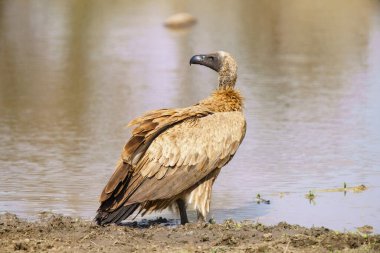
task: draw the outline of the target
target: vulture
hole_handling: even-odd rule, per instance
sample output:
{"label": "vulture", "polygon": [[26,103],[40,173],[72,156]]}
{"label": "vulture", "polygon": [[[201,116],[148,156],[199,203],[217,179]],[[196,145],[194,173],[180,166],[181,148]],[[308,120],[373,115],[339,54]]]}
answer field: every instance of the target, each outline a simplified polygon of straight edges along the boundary
{"label": "vulture", "polygon": [[196,55],[190,59],[190,64],[199,64],[215,70],[218,74],[218,87],[210,96],[190,107],[150,111],[142,116],[132,120],[128,126],[133,126],[132,135],[124,147],[116,169],[100,195],[100,205],[95,218],[97,224],[102,225],[113,223],[118,224],[137,210],[142,215],[167,208],[179,211],[181,224],[188,223],[186,208],[191,207],[197,211],[198,221],[204,221],[210,209],[211,193],[213,184],[221,169],[232,159],[243,139],[246,131],[246,122],[243,112],[243,96],[234,88],[237,78],[237,65],[230,53],[219,51],[215,53]]}

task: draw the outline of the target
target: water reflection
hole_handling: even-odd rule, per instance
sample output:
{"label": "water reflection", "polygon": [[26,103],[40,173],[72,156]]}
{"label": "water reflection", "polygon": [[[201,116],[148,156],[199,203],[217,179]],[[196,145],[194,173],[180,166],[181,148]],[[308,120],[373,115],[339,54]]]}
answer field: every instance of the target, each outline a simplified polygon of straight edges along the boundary
{"label": "water reflection", "polygon": [[[188,67],[188,59],[194,54],[222,49],[235,55],[239,64],[238,86],[245,95],[248,126],[247,136],[235,158],[217,179],[213,199],[213,215],[219,220],[231,217],[237,219],[258,219],[268,222],[285,221],[307,225],[322,225],[340,229],[348,229],[368,223],[379,230],[380,224],[376,218],[380,205],[371,200],[379,194],[380,138],[378,134],[380,103],[377,97],[380,92],[378,67],[380,63],[379,1],[360,1],[239,1],[169,1],[142,2],[130,1],[37,1],[30,2],[2,0],[0,7],[0,211],[6,210],[30,217],[43,209],[92,218],[97,207],[98,194],[111,173],[121,148],[128,136],[124,126],[129,120],[147,110],[164,107],[187,106],[208,95],[215,86],[217,76],[206,68]],[[311,189],[339,187],[344,181],[351,185],[364,184],[370,187],[365,193],[347,195],[323,194],[316,199],[316,205],[309,205],[303,196]],[[180,32],[169,31],[161,23],[168,15],[184,10],[195,15],[200,22],[192,29]],[[257,192],[266,195],[281,192],[291,192],[283,198],[273,197],[270,206],[257,206],[254,201]],[[343,207],[346,215],[338,214]]]}

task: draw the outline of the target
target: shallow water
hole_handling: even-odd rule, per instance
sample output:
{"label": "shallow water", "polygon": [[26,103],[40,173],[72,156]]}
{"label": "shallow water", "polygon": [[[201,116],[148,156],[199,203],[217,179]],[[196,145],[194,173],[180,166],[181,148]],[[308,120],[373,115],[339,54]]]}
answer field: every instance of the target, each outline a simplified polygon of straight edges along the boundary
{"label": "shallow water", "polygon": [[[189,67],[188,62],[192,55],[220,50],[231,52],[239,64],[239,77],[237,86],[246,97],[247,135],[234,159],[222,171],[214,187],[211,215],[218,221],[228,218],[258,220],[268,224],[283,221],[309,226],[324,226],[345,231],[367,224],[380,231],[380,202],[376,200],[380,193],[380,2],[367,0],[305,1],[201,1],[32,1],[1,0],[0,8],[0,212],[9,211],[30,219],[45,210],[92,219],[98,206],[97,198],[112,171],[129,133],[124,127],[128,121],[147,110],[191,105],[206,96],[215,88],[217,75],[213,72],[200,66]],[[198,18],[198,24],[187,31],[170,31],[161,24],[167,16],[180,11],[190,12]],[[349,186],[364,184],[369,189],[361,193],[319,192],[311,204],[304,196],[310,190],[342,187],[344,182]],[[270,205],[256,204],[255,197],[257,193],[272,201]],[[165,217],[172,218],[172,214],[165,212]]]}

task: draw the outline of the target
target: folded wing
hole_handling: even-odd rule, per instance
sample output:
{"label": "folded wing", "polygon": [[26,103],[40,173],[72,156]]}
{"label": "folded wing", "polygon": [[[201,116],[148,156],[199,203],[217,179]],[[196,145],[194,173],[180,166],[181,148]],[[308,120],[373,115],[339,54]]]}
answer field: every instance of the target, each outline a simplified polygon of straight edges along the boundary
{"label": "folded wing", "polygon": [[242,112],[232,112],[212,113],[200,107],[194,107],[177,110],[162,110],[153,112],[131,122],[136,127],[133,131],[133,135],[126,145],[122,154],[122,158],[116,170],[103,191],[100,200],[102,204],[97,213],[109,212],[130,206],[134,207],[133,211],[129,208],[132,212],[141,204],[145,202],[172,198],[193,187],[214,170],[223,166],[233,157],[245,134],[246,124]]}

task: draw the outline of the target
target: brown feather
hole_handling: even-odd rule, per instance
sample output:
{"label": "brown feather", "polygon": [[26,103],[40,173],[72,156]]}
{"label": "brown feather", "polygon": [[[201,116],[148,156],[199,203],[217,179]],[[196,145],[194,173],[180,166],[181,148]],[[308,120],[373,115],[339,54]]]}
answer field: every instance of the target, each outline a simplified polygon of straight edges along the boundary
{"label": "brown feather", "polygon": [[125,179],[130,169],[130,167],[128,164],[122,163],[124,162],[120,160],[118,165],[114,173],[111,177],[108,183],[104,189],[100,197],[100,201],[103,202],[110,196],[110,192],[111,193],[115,190],[117,186],[121,181]]}

